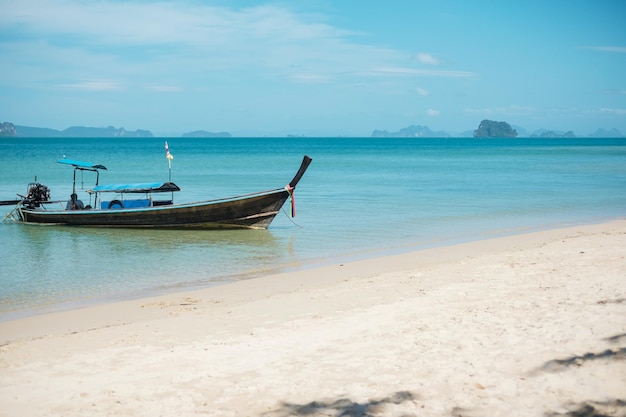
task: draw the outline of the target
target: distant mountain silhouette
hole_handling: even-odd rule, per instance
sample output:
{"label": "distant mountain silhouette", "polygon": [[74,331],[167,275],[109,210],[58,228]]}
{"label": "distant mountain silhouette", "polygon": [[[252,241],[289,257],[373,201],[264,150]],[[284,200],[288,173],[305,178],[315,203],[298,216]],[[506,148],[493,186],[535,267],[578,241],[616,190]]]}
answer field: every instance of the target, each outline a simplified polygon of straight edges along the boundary
{"label": "distant mountain silhouette", "polygon": [[518,136],[517,131],[510,126],[507,122],[502,122],[487,120],[482,120],[478,128],[474,132],[473,137],[478,138],[513,138]]}
{"label": "distant mountain silhouette", "polygon": [[537,131],[530,135],[531,138],[574,138],[577,136],[571,131],[564,132],[549,130],[542,129]]}
{"label": "distant mountain silhouette", "polygon": [[15,127],[12,123],[4,122],[0,124],[0,136],[8,137],[12,136],[16,136],[16,129]]}
{"label": "distant mountain silhouette", "polygon": [[[477,137],[518,137],[520,132],[524,137],[539,138],[572,138],[579,137],[572,131],[565,132],[543,129],[536,130],[529,136],[524,128],[517,126],[513,127],[506,122],[498,122],[484,119],[476,130],[468,131],[453,135],[444,131],[432,131],[427,126],[411,125],[394,132],[390,132],[386,130],[374,130],[370,137],[387,138],[396,137],[417,138]],[[2,122],[0,126],[0,137],[108,137],[138,137],[149,138],[155,136],[148,130],[142,130],[128,131],[123,128],[117,128],[110,126],[105,128],[95,127],[73,126],[63,130],[59,130],[48,128],[21,126],[8,122]],[[196,138],[227,138],[233,136],[228,132],[211,132],[203,130],[184,133],[181,137]],[[626,136],[619,130],[614,128],[609,130],[599,128],[594,132],[582,137],[597,138],[622,138]]]}
{"label": "distant mountain silhouette", "polygon": [[395,132],[389,132],[385,130],[374,130],[371,136],[374,137],[411,137],[434,138],[448,137],[451,136],[447,133],[442,131],[432,132],[427,126],[415,125],[410,126]]}
{"label": "distant mountain silhouette", "polygon": [[12,136],[21,137],[78,137],[82,138],[105,137],[142,137],[146,138],[153,137],[152,133],[147,130],[128,131],[123,128],[116,128],[112,126],[104,128],[73,126],[61,131],[55,129],[34,127],[20,126],[15,126],[15,134]]}
{"label": "distant mountain silhouette", "polygon": [[614,128],[607,131],[607,130],[601,128],[590,134],[589,137],[606,138],[615,138],[624,137],[624,136],[618,129]]}
{"label": "distant mountain silhouette", "polygon": [[182,134],[182,137],[195,138],[229,138],[233,136],[228,132],[217,132],[219,133],[210,132],[203,130],[199,130],[197,131],[190,132]]}

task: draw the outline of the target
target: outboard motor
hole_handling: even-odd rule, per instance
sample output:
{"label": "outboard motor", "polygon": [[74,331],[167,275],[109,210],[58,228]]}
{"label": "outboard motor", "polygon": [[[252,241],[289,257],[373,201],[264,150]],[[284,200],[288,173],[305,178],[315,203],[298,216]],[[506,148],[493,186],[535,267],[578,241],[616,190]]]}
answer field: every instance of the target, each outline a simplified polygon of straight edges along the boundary
{"label": "outboard motor", "polygon": [[50,192],[49,188],[45,185],[40,183],[29,183],[27,193],[24,203],[30,208],[40,207],[42,202],[46,202],[50,200]]}

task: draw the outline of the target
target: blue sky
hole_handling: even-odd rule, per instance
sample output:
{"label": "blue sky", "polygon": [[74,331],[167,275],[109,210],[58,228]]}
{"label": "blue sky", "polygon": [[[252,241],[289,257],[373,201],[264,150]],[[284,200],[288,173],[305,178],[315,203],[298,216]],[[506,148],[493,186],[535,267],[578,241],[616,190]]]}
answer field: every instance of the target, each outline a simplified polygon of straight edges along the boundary
{"label": "blue sky", "polygon": [[455,134],[476,128],[482,119],[505,121],[531,132],[541,128],[560,131],[571,130],[581,137],[601,128],[616,128],[626,135],[626,0],[461,1],[433,0],[316,0],[282,1],[225,0],[217,1],[183,0],[168,1],[122,0],[80,1],[58,0],[0,0],[0,120],[22,125],[60,129],[76,125],[103,127],[111,125],[129,130],[146,129],[159,136],[177,135],[194,130],[227,131],[237,136],[294,135],[319,136],[369,136],[374,129],[394,131],[415,124]]}

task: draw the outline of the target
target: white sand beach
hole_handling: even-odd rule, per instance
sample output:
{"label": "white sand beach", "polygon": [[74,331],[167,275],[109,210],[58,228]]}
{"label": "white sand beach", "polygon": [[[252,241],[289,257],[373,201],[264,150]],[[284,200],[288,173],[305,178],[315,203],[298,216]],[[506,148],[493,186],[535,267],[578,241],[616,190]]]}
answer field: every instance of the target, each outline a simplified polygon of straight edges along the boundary
{"label": "white sand beach", "polygon": [[75,416],[373,416],[626,416],[626,219],[602,224],[563,228],[269,276],[208,289],[97,306],[0,323],[0,417]]}

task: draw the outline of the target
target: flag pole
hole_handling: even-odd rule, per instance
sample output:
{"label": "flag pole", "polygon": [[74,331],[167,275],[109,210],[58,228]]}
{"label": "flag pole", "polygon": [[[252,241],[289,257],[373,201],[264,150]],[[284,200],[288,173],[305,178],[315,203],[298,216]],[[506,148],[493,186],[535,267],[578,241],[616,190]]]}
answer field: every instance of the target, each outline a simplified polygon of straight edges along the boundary
{"label": "flag pole", "polygon": [[[165,141],[165,145],[166,157],[168,161],[168,181],[171,182],[171,177],[172,161],[174,158],[172,154],[170,153],[169,148],[167,141]],[[173,203],[173,190],[171,194],[172,201]]]}
{"label": "flag pole", "polygon": [[172,154],[170,153],[169,148],[167,141],[166,140],[165,145],[166,157],[168,161],[168,181],[171,181],[171,172],[172,164],[171,162],[174,158]]}

